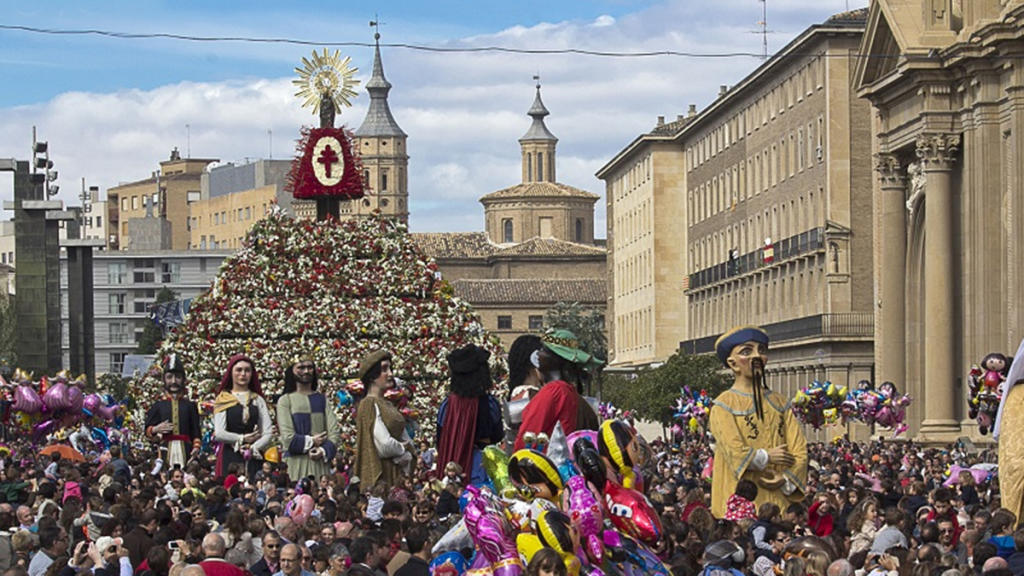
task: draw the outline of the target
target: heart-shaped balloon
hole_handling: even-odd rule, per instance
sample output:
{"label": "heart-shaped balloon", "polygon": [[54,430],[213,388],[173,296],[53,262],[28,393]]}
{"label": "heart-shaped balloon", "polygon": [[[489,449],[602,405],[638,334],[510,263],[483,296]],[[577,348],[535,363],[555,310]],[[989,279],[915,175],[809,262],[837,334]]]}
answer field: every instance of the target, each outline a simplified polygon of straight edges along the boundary
{"label": "heart-shaped balloon", "polygon": [[43,403],[35,389],[30,384],[23,384],[16,387],[14,393],[14,401],[12,406],[15,411],[19,411],[28,414],[35,414],[41,411],[43,407]]}

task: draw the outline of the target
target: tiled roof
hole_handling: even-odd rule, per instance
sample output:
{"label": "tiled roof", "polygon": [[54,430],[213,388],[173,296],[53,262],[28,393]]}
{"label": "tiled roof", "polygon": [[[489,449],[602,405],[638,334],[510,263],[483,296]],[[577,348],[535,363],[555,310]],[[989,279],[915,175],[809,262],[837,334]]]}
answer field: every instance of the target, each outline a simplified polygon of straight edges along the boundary
{"label": "tiled roof", "polygon": [[496,246],[490,242],[484,232],[453,232],[449,233],[412,233],[412,239],[428,256],[435,258],[485,258],[495,251]]}
{"label": "tiled roof", "polygon": [[593,200],[599,199],[598,195],[564,184],[548,182],[530,182],[519,184],[487,194],[479,200],[483,203],[494,200],[525,198],[554,197],[559,198],[577,198]]}
{"label": "tiled roof", "polygon": [[488,304],[515,304],[534,303],[551,304],[559,302],[577,302],[604,305],[606,300],[606,281],[598,278],[578,279],[475,279],[457,280],[453,282],[456,295],[475,305]]}
{"label": "tiled roof", "polygon": [[830,17],[825,23],[827,25],[840,25],[845,24],[862,25],[866,23],[869,9],[867,7],[838,13]]}
{"label": "tiled roof", "polygon": [[652,129],[649,135],[654,136],[674,136],[680,132],[686,125],[689,122],[690,118],[682,118],[674,121],[661,124]]}
{"label": "tiled roof", "polygon": [[544,238],[534,237],[523,242],[507,246],[497,248],[493,255],[498,256],[579,256],[606,255],[606,249],[600,247],[564,241],[552,238]]}
{"label": "tiled roof", "polygon": [[486,259],[492,257],[527,256],[546,256],[551,257],[574,256],[598,256],[605,255],[607,251],[604,247],[563,241],[551,238],[542,239],[535,237],[517,244],[498,245],[490,242],[484,232],[454,232],[452,233],[412,233],[413,240],[427,255],[436,259]]}

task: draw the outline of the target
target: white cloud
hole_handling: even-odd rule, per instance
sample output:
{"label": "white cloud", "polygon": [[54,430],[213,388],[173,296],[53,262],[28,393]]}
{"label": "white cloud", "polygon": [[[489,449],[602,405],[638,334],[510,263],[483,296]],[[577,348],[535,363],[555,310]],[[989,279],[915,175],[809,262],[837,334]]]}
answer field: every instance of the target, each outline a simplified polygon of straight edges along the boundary
{"label": "white cloud", "polygon": [[[720,84],[735,84],[761,62],[754,58],[707,59],[672,57],[642,58],[602,58],[578,55],[551,55],[435,53],[387,48],[384,52],[385,73],[394,86],[389,99],[395,118],[409,135],[411,228],[415,231],[481,230],[484,216],[477,198],[492,191],[518,183],[520,176],[519,138],[531,123],[525,113],[535,97],[531,77],[541,72],[543,100],[552,113],[546,124],[559,138],[559,181],[603,195],[597,204],[598,236],[604,236],[604,185],[593,176],[596,170],[640,133],[652,129],[659,114],[672,120],[692,103],[702,107],[715,98]],[[268,156],[271,129],[274,158],[291,157],[300,126],[316,121],[307,109],[301,109],[289,77],[178,82],[150,89],[112,89],[105,92],[68,92],[42,103],[0,110],[0,157],[27,158],[33,123],[51,144],[52,157],[63,176],[61,199],[74,204],[81,177],[103,189],[148,176],[175,146],[193,156],[235,161]],[[509,27],[498,32],[448,41],[446,45],[569,48],[608,51],[674,50],[696,52],[759,52],[761,38],[751,33],[760,17],[760,3],[753,0],[719,0],[712,11],[706,3],[678,0],[617,17],[602,15],[590,19]],[[770,28],[786,32],[771,36],[771,46],[777,49],[803,29],[845,8],[845,0],[773,0],[769,14]],[[369,99],[363,93],[339,119],[353,129],[361,123]],[[299,51],[259,47],[259,53],[283,75],[291,73],[281,53]],[[371,54],[363,48],[350,51],[364,85],[371,68]],[[228,44],[221,57],[235,57],[243,48]],[[851,7],[866,6],[866,0],[852,0]],[[9,194],[9,186],[0,181],[0,193]],[[190,125],[190,142],[186,142],[186,124]],[[131,83],[130,69],[121,81]]]}

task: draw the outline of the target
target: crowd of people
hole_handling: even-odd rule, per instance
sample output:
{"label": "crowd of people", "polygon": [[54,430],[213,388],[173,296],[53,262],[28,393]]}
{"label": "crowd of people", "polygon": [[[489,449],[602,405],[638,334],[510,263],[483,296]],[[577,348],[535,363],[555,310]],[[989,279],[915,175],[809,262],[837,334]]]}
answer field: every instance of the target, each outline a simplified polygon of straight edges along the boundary
{"label": "crowd of people", "polygon": [[[380,350],[364,358],[358,373],[367,393],[357,407],[355,439],[343,441],[329,400],[318,390],[315,362],[299,356],[285,374],[285,394],[264,399],[252,360],[238,355],[227,366],[214,406],[214,453],[200,450],[198,412],[186,396],[186,369],[172,355],[164,366],[167,398],[150,407],[145,423],[146,443],[112,445],[103,457],[82,462],[38,454],[28,438],[14,438],[0,454],[0,565],[1,576],[246,576],[415,576],[460,573],[453,565],[431,566],[437,556],[454,551],[436,546],[461,518],[465,486],[489,481],[484,447],[502,443],[514,455],[544,448],[558,433],[599,428],[597,415],[581,392],[587,366],[601,361],[579,350],[570,332],[523,338],[509,350],[510,393],[503,399],[492,396],[488,352],[471,345],[450,355],[451,393],[437,416],[437,436],[412,438],[385,396],[392,380],[389,353]],[[1024,533],[1014,512],[1002,508],[993,450],[969,452],[965,446],[925,447],[906,441],[807,443],[791,430],[783,402],[760,381],[768,337],[750,328],[721,339],[718,355],[737,377],[727,413],[712,413],[711,430],[624,447],[627,472],[619,460],[609,465],[609,475],[644,492],[663,529],[650,547],[674,576],[735,576],[1018,576],[1024,573]],[[566,554],[542,547],[522,566],[527,575],[567,574]],[[712,435],[728,418],[731,413],[753,428],[779,435],[775,443],[749,446],[750,436]],[[475,552],[470,546],[455,551],[469,560]],[[283,461],[266,456],[277,445]]]}

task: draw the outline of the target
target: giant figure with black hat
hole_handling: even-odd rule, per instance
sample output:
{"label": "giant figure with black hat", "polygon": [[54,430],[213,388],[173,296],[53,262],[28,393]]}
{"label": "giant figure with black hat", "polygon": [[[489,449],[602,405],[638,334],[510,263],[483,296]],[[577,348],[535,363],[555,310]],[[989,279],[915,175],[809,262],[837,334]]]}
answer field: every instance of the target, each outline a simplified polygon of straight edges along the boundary
{"label": "giant figure with black hat", "polygon": [[487,478],[482,465],[482,449],[491,444],[499,442],[504,436],[499,401],[488,392],[493,386],[488,361],[491,355],[488,351],[473,344],[469,344],[449,354],[447,358],[451,374],[450,395],[441,403],[437,421],[437,441],[439,469],[451,462],[457,462],[467,476],[463,480],[474,484],[484,482]]}
{"label": "giant figure with black hat", "polygon": [[998,410],[993,435],[998,442],[999,481],[1002,497],[1001,503],[1003,508],[1010,510],[1020,520],[1024,514],[1024,340],[1022,340],[1010,366],[1005,383],[1005,387]]}
{"label": "giant figure with black hat", "polygon": [[569,330],[559,329],[541,337],[542,348],[533,353],[532,362],[539,370],[545,383],[541,389],[529,402],[523,410],[521,423],[514,445],[515,451],[527,447],[526,436],[550,438],[556,423],[561,423],[564,434],[570,434],[577,430],[596,430],[600,422],[595,411],[583,396],[583,386],[588,377],[587,369],[601,365],[604,361],[580,349],[576,336]]}
{"label": "giant figure with black hat", "polygon": [[296,480],[313,476],[318,479],[322,476],[329,474],[340,443],[340,430],[336,416],[326,396],[318,391],[318,378],[316,366],[312,357],[305,355],[295,359],[285,372],[283,393],[277,403],[277,422],[288,468],[289,477]]}
{"label": "giant figure with black hat", "polygon": [[187,399],[185,368],[178,355],[173,353],[166,356],[163,361],[163,380],[167,396],[153,405],[146,413],[144,433],[151,440],[166,444],[168,464],[172,467],[184,467],[188,459],[201,447],[201,425],[197,404]]}
{"label": "giant figure with black hat", "polygon": [[711,501],[711,511],[718,518],[725,517],[727,499],[734,494],[738,481],[747,478],[758,485],[756,505],[771,502],[783,509],[791,503],[803,500],[808,466],[806,441],[801,426],[792,413],[789,402],[781,395],[768,389],[764,380],[764,367],[767,360],[769,337],[762,329],[750,326],[735,327],[721,336],[715,344],[717,356],[734,374],[734,385],[715,399],[709,417],[710,429],[715,441]]}
{"label": "giant figure with black hat", "polygon": [[409,473],[413,458],[412,452],[413,444],[405,428],[405,420],[402,414],[391,402],[384,398],[384,393],[394,385],[391,369],[391,354],[384,350],[377,350],[364,357],[360,363],[357,376],[365,386],[366,396],[359,402],[356,413],[356,427],[357,441],[354,468],[360,480],[363,491],[371,490],[382,481],[389,489],[397,484],[401,478]]}

